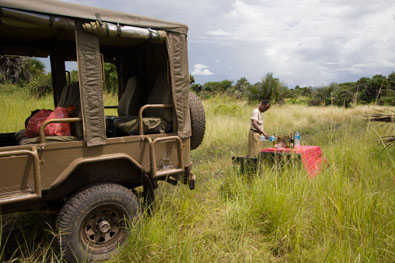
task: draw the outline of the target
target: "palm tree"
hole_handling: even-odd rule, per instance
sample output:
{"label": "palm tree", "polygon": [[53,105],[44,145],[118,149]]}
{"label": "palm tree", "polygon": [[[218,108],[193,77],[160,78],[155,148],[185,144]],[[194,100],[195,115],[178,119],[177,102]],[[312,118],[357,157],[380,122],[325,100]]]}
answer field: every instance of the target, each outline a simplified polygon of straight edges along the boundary
{"label": "palm tree", "polygon": [[283,86],[278,78],[274,78],[272,73],[268,73],[262,78],[261,82],[259,82],[252,86],[248,89],[249,92],[248,97],[250,101],[257,101],[265,99],[270,100],[276,102],[280,102],[284,97],[284,96],[288,89],[284,86]]}

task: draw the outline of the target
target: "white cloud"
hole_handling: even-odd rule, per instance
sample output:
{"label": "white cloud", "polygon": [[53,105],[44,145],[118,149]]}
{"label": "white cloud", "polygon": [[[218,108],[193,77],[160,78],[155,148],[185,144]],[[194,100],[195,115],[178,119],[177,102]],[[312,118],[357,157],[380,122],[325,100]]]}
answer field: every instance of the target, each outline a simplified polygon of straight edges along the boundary
{"label": "white cloud", "polygon": [[[157,0],[117,0],[113,1],[99,0],[66,0],[81,3],[185,23],[189,26],[188,42],[189,46],[189,58],[191,71],[200,74],[200,81],[212,80],[237,79],[244,76],[251,82],[256,82],[269,71],[291,86],[306,83],[316,86],[326,83],[348,81],[354,81],[364,76],[370,77],[375,74],[386,75],[395,70],[395,37],[393,33],[395,26],[395,2],[391,0],[279,0],[275,1],[265,0],[204,0],[196,1],[174,0],[163,1]],[[195,65],[203,62],[212,66],[196,69]],[[230,65],[233,68],[231,72],[227,69]],[[215,62],[214,58],[221,62]]]}
{"label": "white cloud", "polygon": [[191,74],[194,75],[200,75],[207,76],[215,74],[213,73],[207,68],[209,67],[203,64],[195,64],[194,67],[194,69]]}
{"label": "white cloud", "polygon": [[215,36],[226,37],[231,37],[231,33],[229,32],[227,32],[221,29],[216,29],[218,30],[211,30],[206,33],[209,35]]}
{"label": "white cloud", "polygon": [[241,66],[239,70],[246,70],[245,74],[258,78],[266,72],[273,72],[279,77],[292,84],[308,82],[317,85],[334,81],[342,82],[344,78],[357,78],[363,75],[373,75],[384,71],[389,72],[395,58],[394,35],[389,33],[395,28],[394,14],[395,10],[395,2],[382,0],[373,1],[300,0],[296,2],[292,0],[262,1],[235,0],[231,5],[231,10],[219,17],[206,34],[208,41],[217,40],[223,49],[223,42],[237,43],[238,52],[242,53],[245,58],[239,57]]}

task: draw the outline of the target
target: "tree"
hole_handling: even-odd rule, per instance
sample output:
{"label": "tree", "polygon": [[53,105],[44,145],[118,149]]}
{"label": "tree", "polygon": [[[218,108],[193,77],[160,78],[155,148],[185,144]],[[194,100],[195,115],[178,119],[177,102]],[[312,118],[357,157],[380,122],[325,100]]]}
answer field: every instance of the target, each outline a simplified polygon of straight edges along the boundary
{"label": "tree", "polygon": [[248,88],[251,85],[245,77],[243,77],[238,80],[237,81],[234,87],[236,91],[241,92],[239,93],[244,93]]}
{"label": "tree", "polygon": [[274,103],[282,101],[287,92],[288,88],[282,85],[278,78],[274,78],[272,73],[267,73],[262,79],[261,81],[252,86],[248,87],[248,97],[249,101],[257,101],[261,100],[266,99],[273,101]]}
{"label": "tree", "polygon": [[228,80],[224,80],[220,82],[208,82],[203,85],[203,90],[211,93],[216,94],[224,92],[231,88],[232,86],[233,81]]}
{"label": "tree", "polygon": [[37,77],[39,78],[45,76],[45,68],[44,64],[40,61],[34,58],[23,57],[19,56],[0,56],[0,82],[3,83],[7,82],[14,84],[22,84],[27,81],[29,81]]}
{"label": "tree", "polygon": [[388,75],[387,79],[389,87],[391,90],[395,90],[395,72],[393,72],[389,75]]}
{"label": "tree", "polygon": [[341,85],[336,85],[332,92],[332,102],[334,105],[346,107],[350,107],[351,103],[353,100],[353,91],[347,85],[343,85],[339,84]]}
{"label": "tree", "polygon": [[40,76],[45,75],[45,66],[42,62],[37,59],[33,58],[25,58],[25,71],[29,72],[30,78],[29,80],[36,77]]}
{"label": "tree", "polygon": [[191,86],[193,84],[195,84],[195,79],[193,75],[190,75],[190,82]]}
{"label": "tree", "polygon": [[378,101],[379,104],[383,104],[388,105],[395,106],[395,72],[393,72],[387,76],[387,86],[383,91]]}
{"label": "tree", "polygon": [[195,79],[193,75],[190,75],[190,89],[196,93],[197,94],[198,94],[203,90],[203,86],[199,84],[195,83]]}
{"label": "tree", "polygon": [[25,70],[24,72],[24,67],[25,61],[23,57],[17,56],[2,56],[1,54],[0,59],[0,68],[1,82],[10,82],[14,84],[19,83],[24,76],[28,74]]}
{"label": "tree", "polygon": [[239,79],[233,87],[233,93],[235,97],[240,99],[241,98],[245,95],[248,89],[251,85],[245,77],[243,77]]}
{"label": "tree", "polygon": [[302,87],[296,86],[295,89],[297,92],[298,93],[302,96],[310,96],[312,93],[312,87]]}
{"label": "tree", "polygon": [[105,76],[104,89],[106,91],[110,93],[114,94],[117,92],[118,88],[118,77],[116,68],[115,64],[109,63],[104,63]]}
{"label": "tree", "polygon": [[275,89],[274,89],[273,93],[273,97],[274,103],[284,103],[285,98],[289,97],[289,88],[284,85],[280,83],[280,85]]}
{"label": "tree", "polygon": [[326,105],[331,105],[332,101],[332,92],[335,85],[333,82],[330,86],[326,86],[313,90],[312,94],[312,98],[310,102],[309,101],[309,105],[313,106]]}
{"label": "tree", "polygon": [[378,100],[382,94],[384,89],[388,86],[389,82],[386,77],[385,77],[381,75],[376,75],[371,78],[373,79],[365,78],[361,78],[361,79],[357,81],[357,84],[361,90],[361,92],[359,98],[362,102],[369,103],[374,102]]}

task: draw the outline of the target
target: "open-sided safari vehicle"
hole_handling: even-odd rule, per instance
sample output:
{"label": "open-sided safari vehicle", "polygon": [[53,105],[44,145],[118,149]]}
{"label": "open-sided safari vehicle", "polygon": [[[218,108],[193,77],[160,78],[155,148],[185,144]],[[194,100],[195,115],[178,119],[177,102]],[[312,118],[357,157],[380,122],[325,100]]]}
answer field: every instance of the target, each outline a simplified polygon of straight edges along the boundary
{"label": "open-sided safari vehicle", "polygon": [[[202,103],[189,91],[189,79],[187,49],[187,26],[181,24],[101,9],[54,1],[38,0],[0,0],[0,54],[40,57],[49,57],[51,65],[54,107],[76,107],[72,115],[67,118],[47,120],[43,123],[38,138],[26,138],[24,131],[0,134],[0,206],[3,214],[18,211],[48,209],[59,211],[57,224],[61,234],[59,242],[66,259],[71,261],[75,259],[106,260],[126,238],[125,219],[130,220],[139,214],[139,203],[134,189],[143,187],[143,196],[148,204],[153,201],[157,181],[162,180],[175,184],[179,181],[189,184],[193,189],[195,179],[191,172],[190,150],[198,147],[204,137],[205,119]],[[104,62],[117,65],[119,105],[103,105]],[[45,136],[44,129],[48,124],[66,122],[71,124],[71,136]],[[70,83],[67,77],[65,61],[78,61],[78,83]],[[105,116],[105,107],[117,108],[119,116]]]}

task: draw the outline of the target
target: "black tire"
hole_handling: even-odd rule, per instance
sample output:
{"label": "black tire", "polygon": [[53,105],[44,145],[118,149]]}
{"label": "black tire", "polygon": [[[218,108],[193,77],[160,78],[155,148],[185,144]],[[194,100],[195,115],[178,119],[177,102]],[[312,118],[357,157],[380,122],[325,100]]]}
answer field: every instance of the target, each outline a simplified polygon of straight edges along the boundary
{"label": "black tire", "polygon": [[69,262],[82,261],[103,261],[108,259],[116,252],[119,245],[126,241],[127,235],[127,223],[125,219],[129,221],[139,215],[139,203],[135,194],[126,188],[120,185],[107,183],[93,186],[82,191],[74,195],[62,208],[59,213],[57,220],[57,224],[60,234],[58,239],[60,248],[64,258]]}
{"label": "black tire", "polygon": [[202,142],[204,137],[206,124],[205,114],[203,106],[200,100],[197,95],[191,92],[189,93],[189,102],[191,121],[191,125],[192,133],[190,145],[191,145],[191,150],[193,150],[197,148]]}

